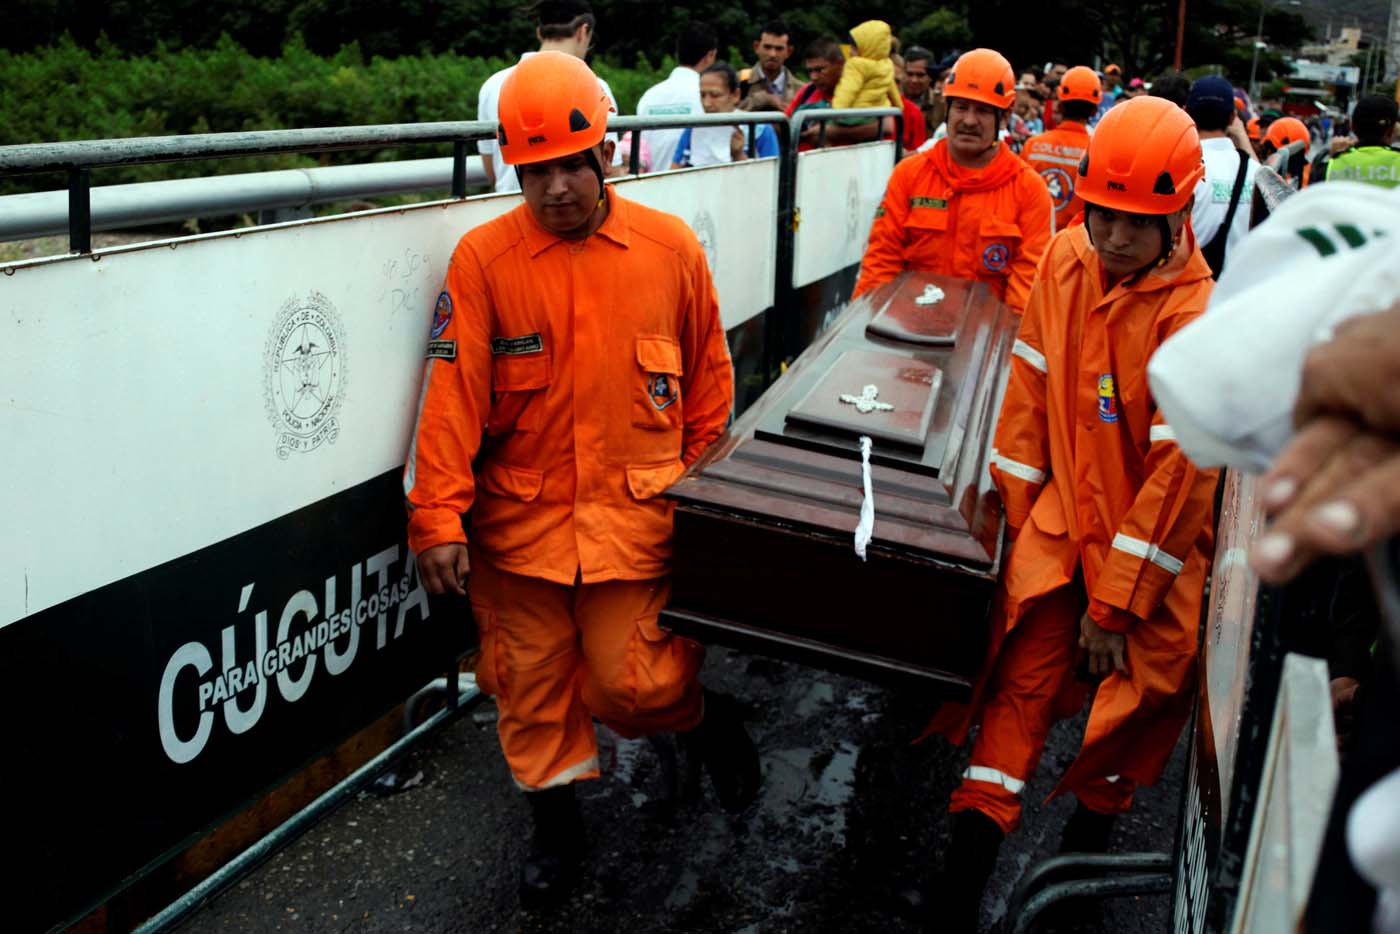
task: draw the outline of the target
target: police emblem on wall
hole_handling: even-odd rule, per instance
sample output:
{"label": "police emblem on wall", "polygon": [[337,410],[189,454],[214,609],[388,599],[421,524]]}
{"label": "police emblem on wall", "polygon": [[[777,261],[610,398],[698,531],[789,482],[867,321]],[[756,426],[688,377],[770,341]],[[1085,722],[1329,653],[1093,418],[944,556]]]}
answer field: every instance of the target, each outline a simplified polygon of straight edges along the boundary
{"label": "police emblem on wall", "polygon": [[345,337],[342,322],[332,303],[322,294],[312,291],[305,298],[293,297],[282,306],[269,333],[264,353],[264,381],[266,413],[276,431],[275,451],[280,459],[287,459],[293,452],[308,453],[324,443],[334,443],[339,433],[338,416],[347,382]]}
{"label": "police emblem on wall", "polygon": [[708,265],[712,276],[716,274],[718,242],[715,219],[707,210],[702,209],[695,217],[691,224],[693,230],[705,253]]}
{"label": "police emblem on wall", "polygon": [[848,243],[855,242],[859,236],[860,230],[860,205],[859,188],[856,181],[853,177],[848,183],[846,195],[846,239]]}

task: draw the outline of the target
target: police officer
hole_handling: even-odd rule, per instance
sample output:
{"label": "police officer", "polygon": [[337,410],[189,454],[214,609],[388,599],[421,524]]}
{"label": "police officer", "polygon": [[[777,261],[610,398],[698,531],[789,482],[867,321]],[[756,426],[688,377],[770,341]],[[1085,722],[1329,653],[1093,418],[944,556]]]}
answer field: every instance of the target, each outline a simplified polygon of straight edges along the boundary
{"label": "police officer", "polygon": [[1400,152],[1392,148],[1396,130],[1398,108],[1395,100],[1381,95],[1368,95],[1359,100],[1352,115],[1353,130],[1357,138],[1357,145],[1345,152],[1332,157],[1326,176],[1327,181],[1344,180],[1360,182],[1386,188],[1393,188],[1400,184]]}

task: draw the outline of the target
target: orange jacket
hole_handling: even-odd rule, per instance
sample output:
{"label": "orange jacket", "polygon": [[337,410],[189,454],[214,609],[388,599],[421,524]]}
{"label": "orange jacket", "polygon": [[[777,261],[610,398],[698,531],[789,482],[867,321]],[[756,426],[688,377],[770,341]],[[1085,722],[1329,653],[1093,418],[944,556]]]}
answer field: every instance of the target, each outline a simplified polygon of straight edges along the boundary
{"label": "orange jacket", "polygon": [[704,252],[693,234],[679,219],[632,202],[610,190],[611,212],[594,236],[566,242],[538,225],[526,205],[466,233],[453,253],[434,320],[419,414],[403,478],[410,511],[409,542],[415,554],[442,543],[466,541],[460,516],[470,511],[474,547],[501,569],[564,584],[659,577],[668,571],[673,506],[658,495],[723,432],[733,404],[732,365]]}
{"label": "orange jacket", "polygon": [[[1202,313],[1214,282],[1190,230],[1166,265],[1105,293],[1102,266],[1082,224],[1055,236],[1035,283],[1013,351],[1012,368],[995,436],[991,472],[1003,500],[1013,543],[1002,574],[997,621],[990,635],[987,659],[970,705],[944,705],[928,727],[960,743],[977,712],[1004,638],[1038,600],[1062,588],[1082,585],[1089,599],[1089,614],[1105,629],[1127,633],[1129,675],[1112,674],[1097,690],[1080,753],[1062,778],[1056,794],[1108,776],[1125,776],[1140,784],[1155,782],[1190,710],[1202,590],[1213,550],[1212,514],[1216,472],[1197,470],[1181,451],[1148,392],[1147,363],[1163,340]],[[1067,678],[1057,709],[1067,716],[1083,704],[1082,686]],[[1066,636],[1078,633],[1075,620],[1065,620]]]}
{"label": "orange jacket", "polygon": [[[1187,560],[1209,554],[1215,472],[1197,470],[1178,447],[1147,389],[1147,363],[1160,342],[1203,312],[1214,281],[1188,227],[1182,242],[1166,265],[1104,293],[1102,266],[1082,224],[1055,236],[1028,304],[1014,348],[1011,373],[995,437],[992,470],[1013,536],[1030,522],[1044,531],[1066,532],[1083,570],[1092,615],[1105,628],[1124,633],[1155,612],[1173,586],[1200,587],[1179,577]],[[1044,580],[1021,580],[1007,595],[1016,604],[1069,582],[1070,575],[1041,564]]]}
{"label": "orange jacket", "polygon": [[1021,156],[1044,180],[1050,193],[1055,213],[1055,229],[1062,230],[1069,226],[1071,221],[1082,208],[1082,200],[1074,193],[1079,165],[1087,150],[1090,137],[1087,127],[1080,122],[1068,121],[1055,128],[1032,137],[1023,146]]}
{"label": "orange jacket", "polygon": [[1044,183],[1003,143],[989,166],[971,171],[958,165],[949,157],[946,140],[940,140],[931,149],[900,162],[894,169],[874,221],[854,295],[858,295],[891,280],[908,268],[987,282],[997,296],[1018,312],[1024,308],[1035,270],[1050,238],[1052,209]]}

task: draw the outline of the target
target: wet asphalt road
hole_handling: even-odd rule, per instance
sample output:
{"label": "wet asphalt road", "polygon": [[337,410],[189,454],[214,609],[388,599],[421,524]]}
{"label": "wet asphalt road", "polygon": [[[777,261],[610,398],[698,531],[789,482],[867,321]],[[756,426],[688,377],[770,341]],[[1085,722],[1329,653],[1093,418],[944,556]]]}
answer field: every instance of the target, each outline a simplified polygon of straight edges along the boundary
{"label": "wet asphalt road", "polygon": [[[598,932],[756,934],[799,932],[912,932],[920,929],[893,914],[885,894],[892,880],[922,861],[941,858],[946,842],[946,801],[963,766],[963,754],[939,739],[912,746],[930,710],[927,700],[836,675],[712,647],[703,678],[751,704],[749,727],[760,748],[766,778],[760,800],[739,819],[720,812],[705,784],[700,800],[682,803],[668,821],[658,803],[665,787],[659,755],[648,741],[621,741],[600,729],[605,776],[579,786],[591,847],[588,873],[569,904],[551,912],[525,913],[518,906],[515,878],[529,843],[529,816],[499,754],[489,698],[424,742],[397,767],[404,777],[423,776],[412,788],[386,798],[364,792],[193,916],[179,929],[185,934],[242,931],[353,932]],[[1037,779],[1028,786],[1025,824],[1007,842],[983,905],[983,931],[1000,930],[1012,888],[1027,866],[1054,853],[1073,800],[1040,804],[1077,747],[1083,716],[1055,728]],[[1182,741],[1161,784],[1141,791],[1135,812],[1118,823],[1114,850],[1170,850],[1185,759]],[[1074,931],[1157,932],[1168,928],[1168,896],[1115,900],[1085,911]]]}

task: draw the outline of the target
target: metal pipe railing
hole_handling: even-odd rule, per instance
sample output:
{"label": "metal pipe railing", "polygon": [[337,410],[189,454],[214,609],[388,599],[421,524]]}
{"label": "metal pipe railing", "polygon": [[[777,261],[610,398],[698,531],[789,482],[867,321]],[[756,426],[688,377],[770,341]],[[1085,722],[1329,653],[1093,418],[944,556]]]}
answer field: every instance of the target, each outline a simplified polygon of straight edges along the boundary
{"label": "metal pipe railing", "polygon": [[[457,186],[457,160],[444,158],[283,170],[94,187],[90,191],[90,231],[98,231],[247,212],[289,208],[304,208],[329,202],[429,191],[452,192]],[[62,234],[69,229],[70,193],[60,190],[0,197],[0,241]],[[462,189],[485,184],[485,175],[478,155],[464,159]]]}
{"label": "metal pipe railing", "polygon": [[[136,934],[157,934],[174,928],[218,894],[232,885],[306,830],[333,811],[370,782],[392,762],[423,739],[459,715],[481,694],[473,679],[468,687],[459,693],[448,688],[449,679],[442,678],[427,687],[448,691],[448,703],[422,723],[241,853],[136,929]],[[457,688],[466,678],[459,676]],[[413,697],[419,699],[421,691]]]}

